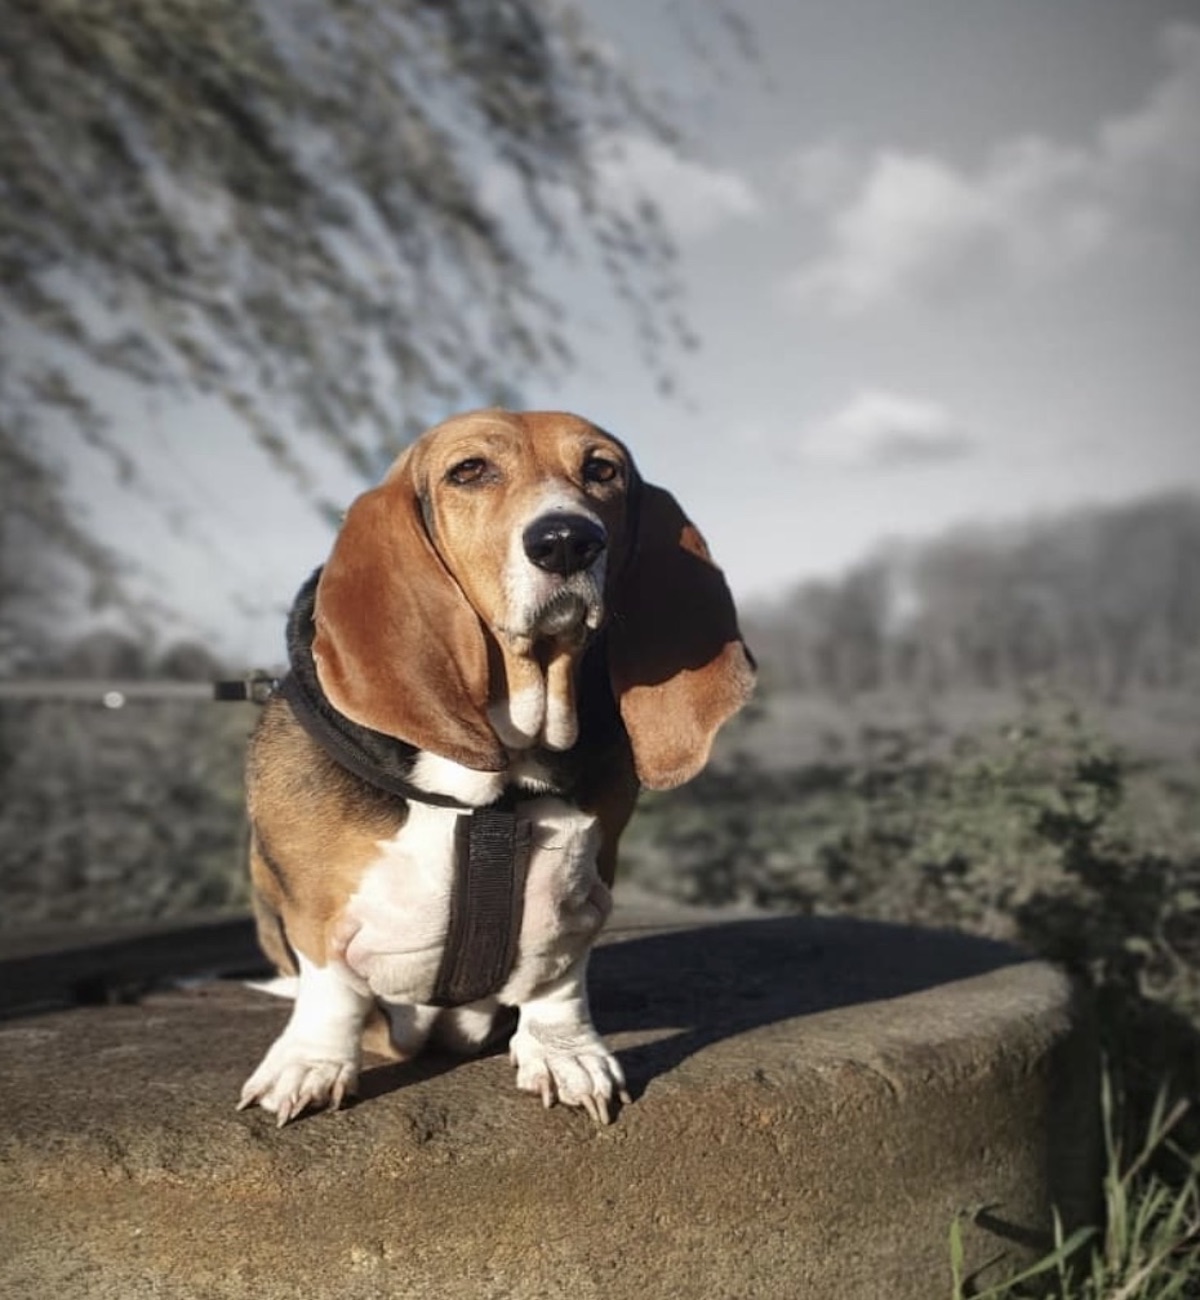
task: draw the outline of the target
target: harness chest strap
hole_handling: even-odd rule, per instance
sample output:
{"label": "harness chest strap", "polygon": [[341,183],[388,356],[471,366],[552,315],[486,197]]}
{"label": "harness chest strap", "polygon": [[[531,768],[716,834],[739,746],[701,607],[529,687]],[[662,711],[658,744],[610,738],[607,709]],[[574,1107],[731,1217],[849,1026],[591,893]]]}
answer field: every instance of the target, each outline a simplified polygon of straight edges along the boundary
{"label": "harness chest strap", "polygon": [[511,809],[492,807],[475,810],[459,818],[448,932],[431,1002],[435,1006],[452,1007],[474,1002],[500,990],[514,965],[522,918],[531,833],[530,823]]}

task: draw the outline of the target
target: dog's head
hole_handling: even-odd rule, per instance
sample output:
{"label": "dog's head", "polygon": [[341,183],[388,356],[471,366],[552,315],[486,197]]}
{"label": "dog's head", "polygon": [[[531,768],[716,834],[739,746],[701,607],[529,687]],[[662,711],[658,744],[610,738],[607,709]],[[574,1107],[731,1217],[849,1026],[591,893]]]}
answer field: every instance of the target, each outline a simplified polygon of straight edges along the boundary
{"label": "dog's head", "polygon": [[579,416],[487,410],[453,418],[428,432],[396,460],[382,483],[353,502],[317,588],[314,656],[323,688],[333,705],[352,720],[474,769],[503,770],[508,752],[537,746],[568,750],[576,741],[576,669],[588,640],[605,628],[610,678],[643,785],[663,789],[685,782],[704,765],[717,729],[744,702],[753,684],[753,666],[741,641],[731,597],[700,536],[668,493],[642,481],[625,446]]}

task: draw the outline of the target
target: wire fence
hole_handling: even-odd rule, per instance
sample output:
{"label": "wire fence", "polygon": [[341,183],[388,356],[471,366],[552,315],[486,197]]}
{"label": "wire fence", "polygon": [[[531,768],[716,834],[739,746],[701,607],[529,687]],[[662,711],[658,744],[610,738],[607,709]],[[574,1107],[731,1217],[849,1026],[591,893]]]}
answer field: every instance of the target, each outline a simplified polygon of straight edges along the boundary
{"label": "wire fence", "polygon": [[254,672],[242,678],[192,681],[149,679],[35,678],[0,679],[0,701],[54,701],[99,705],[111,709],[118,709],[133,701],[205,701],[262,703],[278,679],[265,673]]}

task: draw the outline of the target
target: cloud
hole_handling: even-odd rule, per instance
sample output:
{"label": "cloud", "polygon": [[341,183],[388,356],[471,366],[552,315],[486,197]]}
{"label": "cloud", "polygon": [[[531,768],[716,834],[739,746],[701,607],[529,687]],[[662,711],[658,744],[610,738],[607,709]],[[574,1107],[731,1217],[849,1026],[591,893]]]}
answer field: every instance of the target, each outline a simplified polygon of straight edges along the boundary
{"label": "cloud", "polygon": [[819,304],[845,316],[914,296],[959,291],[982,278],[1015,275],[1031,281],[1090,261],[1146,225],[1160,225],[1200,207],[1200,27],[1179,22],[1164,29],[1160,43],[1167,69],[1139,109],[1101,122],[1087,146],[1071,146],[1034,134],[1001,141],[975,169],[961,168],[933,155],[883,149],[864,162],[835,145],[823,144],[802,152],[787,169],[797,198],[823,222],[824,249],[796,272],[786,287],[794,302]]}
{"label": "cloud", "polygon": [[804,208],[819,210],[828,209],[846,200],[853,193],[860,168],[851,151],[837,141],[828,141],[807,148],[788,160],[784,168],[784,183],[794,199]]}
{"label": "cloud", "polygon": [[939,403],[884,390],[866,390],[856,395],[840,409],[816,424],[800,442],[801,457],[849,469],[895,469],[938,463],[961,457],[971,452],[974,445],[961,424]]}
{"label": "cloud", "polygon": [[632,208],[645,198],[656,204],[668,227],[681,241],[702,238],[729,222],[755,218],[762,213],[762,202],[750,184],[736,172],[715,168],[683,156],[649,137],[615,133],[602,139],[595,148],[594,156],[607,196]]}

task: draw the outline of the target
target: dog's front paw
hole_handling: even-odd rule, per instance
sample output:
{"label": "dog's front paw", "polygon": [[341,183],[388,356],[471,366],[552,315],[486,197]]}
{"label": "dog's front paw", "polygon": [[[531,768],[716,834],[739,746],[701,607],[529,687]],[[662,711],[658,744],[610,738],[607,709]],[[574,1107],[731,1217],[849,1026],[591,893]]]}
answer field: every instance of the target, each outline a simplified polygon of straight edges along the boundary
{"label": "dog's front paw", "polygon": [[277,1125],[281,1127],[307,1109],[328,1106],[336,1110],[348,1094],[355,1092],[359,1067],[357,1060],[325,1054],[304,1044],[280,1038],[271,1048],[262,1062],[243,1087],[238,1108],[244,1109],[256,1103],[277,1116]]}
{"label": "dog's front paw", "polygon": [[610,1123],[616,1099],[627,1104],[630,1100],[621,1066],[590,1025],[571,1030],[536,1024],[518,1028],[510,1044],[510,1059],[517,1068],[517,1088],[540,1096],[547,1109],[557,1101],[584,1109],[598,1124]]}

